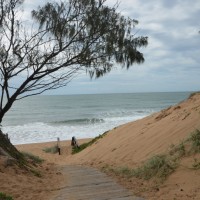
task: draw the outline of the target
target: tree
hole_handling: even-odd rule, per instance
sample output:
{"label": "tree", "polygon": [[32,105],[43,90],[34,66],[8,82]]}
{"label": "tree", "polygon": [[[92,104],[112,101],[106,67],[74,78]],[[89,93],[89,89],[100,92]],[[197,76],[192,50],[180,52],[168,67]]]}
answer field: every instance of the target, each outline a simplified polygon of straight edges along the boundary
{"label": "tree", "polygon": [[135,37],[133,31],[137,21],[123,16],[117,12],[117,6],[110,8],[105,5],[105,0],[69,0],[66,2],[56,2],[46,3],[44,6],[32,11],[32,18],[34,25],[30,26],[30,24],[20,18],[20,7],[24,1],[20,0],[0,0],[1,7],[0,16],[0,98],[0,124],[6,113],[12,106],[15,101],[30,96],[40,94],[47,90],[54,89],[65,86],[79,73],[84,70],[92,77],[98,78],[111,71],[114,64],[118,63],[125,67],[129,68],[132,64],[144,62],[144,58],[142,53],[138,51],[138,48],[143,47],[147,45],[147,37]]}

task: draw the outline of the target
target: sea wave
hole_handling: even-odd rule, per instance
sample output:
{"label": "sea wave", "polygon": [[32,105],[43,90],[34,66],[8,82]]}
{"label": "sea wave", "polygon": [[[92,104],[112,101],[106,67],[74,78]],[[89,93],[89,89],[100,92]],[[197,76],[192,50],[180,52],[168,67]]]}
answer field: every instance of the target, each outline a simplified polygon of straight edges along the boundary
{"label": "sea wave", "polygon": [[116,125],[110,125],[112,124],[108,123],[103,126],[99,123],[93,124],[84,124],[79,126],[75,125],[64,124],[59,126],[52,125],[45,123],[32,123],[22,125],[14,126],[9,126],[3,127],[3,131],[4,133],[8,133],[10,139],[13,144],[22,144],[39,142],[56,141],[57,136],[58,137],[62,140],[69,140],[74,136],[79,139],[82,138],[92,138],[114,127]]}
{"label": "sea wave", "polygon": [[[29,123],[22,125],[7,126],[3,127],[3,132],[8,133],[11,140],[14,144],[22,144],[40,142],[55,141],[58,136],[62,140],[70,140],[75,135],[78,139],[83,138],[91,138],[103,133],[116,127],[122,124],[140,119],[146,116],[141,114],[140,116],[107,118],[102,119],[100,118],[84,119],[60,121],[55,122],[51,124],[49,123],[39,122],[33,123]],[[79,121],[79,123],[76,122]]]}
{"label": "sea wave", "polygon": [[92,119],[88,118],[79,118],[81,119],[76,119],[64,120],[51,122],[48,124],[57,125],[61,125],[68,124],[75,125],[82,124],[80,125],[85,124],[92,124],[101,123],[105,122],[104,119],[96,118],[90,118]]}
{"label": "sea wave", "polygon": [[86,117],[74,119],[57,120],[50,122],[45,122],[45,121],[26,123],[20,125],[16,125],[4,126],[3,129],[4,132],[9,134],[11,141],[15,144],[21,144],[39,142],[51,141],[55,141],[58,136],[62,140],[70,140],[72,136],[76,136],[78,138],[91,138],[103,133],[116,127],[123,124],[140,119],[148,115],[148,111],[145,112],[129,111],[118,110],[117,112],[115,111],[102,112],[96,117]]}

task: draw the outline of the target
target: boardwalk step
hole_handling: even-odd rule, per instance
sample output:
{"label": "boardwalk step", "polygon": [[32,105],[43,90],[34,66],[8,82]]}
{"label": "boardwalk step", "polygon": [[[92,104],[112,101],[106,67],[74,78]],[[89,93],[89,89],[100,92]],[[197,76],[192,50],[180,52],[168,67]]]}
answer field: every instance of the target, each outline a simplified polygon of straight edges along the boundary
{"label": "boardwalk step", "polygon": [[57,195],[53,200],[144,200],[143,198],[137,197],[132,194],[132,193],[115,182],[105,174],[95,169],[89,167],[81,166],[65,166],[62,168],[62,172],[66,178],[66,186],[62,189],[61,189]]}

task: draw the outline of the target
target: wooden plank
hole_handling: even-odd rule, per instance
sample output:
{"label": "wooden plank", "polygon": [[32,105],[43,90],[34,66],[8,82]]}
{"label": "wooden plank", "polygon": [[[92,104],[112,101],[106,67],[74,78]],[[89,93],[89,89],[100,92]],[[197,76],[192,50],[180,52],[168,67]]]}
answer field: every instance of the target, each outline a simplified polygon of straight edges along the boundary
{"label": "wooden plank", "polygon": [[105,174],[93,168],[82,166],[65,166],[62,168],[62,172],[66,177],[66,186],[62,189],[60,190],[58,194],[54,199],[55,200],[144,200],[143,198],[137,197],[132,194],[132,193],[115,182],[109,177]]}

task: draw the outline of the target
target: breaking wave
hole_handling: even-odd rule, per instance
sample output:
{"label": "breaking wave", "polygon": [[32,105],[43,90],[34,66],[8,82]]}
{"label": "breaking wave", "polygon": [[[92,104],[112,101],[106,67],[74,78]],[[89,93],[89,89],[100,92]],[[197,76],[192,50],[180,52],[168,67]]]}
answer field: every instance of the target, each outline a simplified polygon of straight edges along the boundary
{"label": "breaking wave", "polygon": [[83,118],[81,119],[82,118],[78,119],[64,120],[52,122],[49,124],[58,125],[70,124],[72,125],[77,124],[75,125],[82,124],[80,125],[85,124],[92,124],[101,123],[105,122],[104,119],[92,118],[91,119],[87,118]]}

